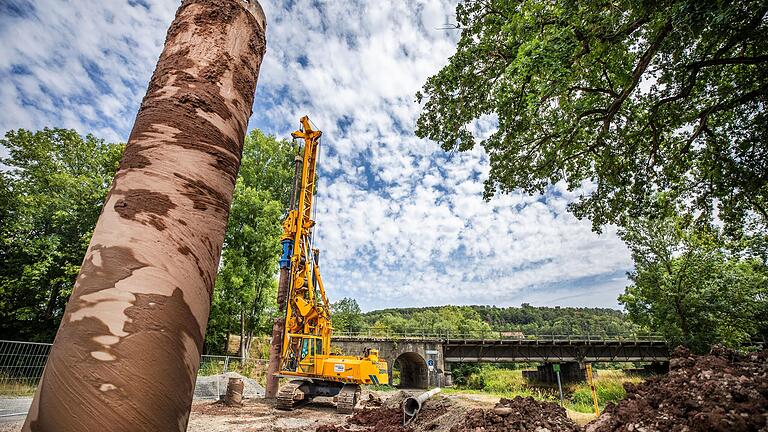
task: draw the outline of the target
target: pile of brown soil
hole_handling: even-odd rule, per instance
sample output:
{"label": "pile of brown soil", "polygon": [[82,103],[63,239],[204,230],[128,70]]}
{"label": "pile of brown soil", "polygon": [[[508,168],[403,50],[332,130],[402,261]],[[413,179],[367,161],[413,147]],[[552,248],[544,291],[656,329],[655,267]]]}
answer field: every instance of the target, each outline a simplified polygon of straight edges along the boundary
{"label": "pile of brown soil", "polygon": [[341,426],[329,425],[320,425],[316,430],[316,432],[349,432],[349,430]]}
{"label": "pile of brown soil", "polygon": [[685,348],[678,348],[672,356],[669,374],[653,377],[638,385],[626,384],[627,397],[617,405],[609,404],[602,416],[585,427],[587,432],[640,431],[714,431],[731,432],[768,430],[768,351],[746,355],[716,347],[707,356],[693,356]]}
{"label": "pile of brown soil", "polygon": [[402,401],[412,393],[401,391],[384,401],[381,407],[373,408],[364,408],[348,418],[345,425],[325,425],[318,428],[315,432],[347,432],[351,430],[374,432],[420,432],[424,431],[437,432],[448,432],[452,426],[462,421],[467,411],[465,407],[458,406],[448,399],[441,396],[436,396],[425,402],[415,420],[407,426],[403,426],[403,420]]}
{"label": "pile of brown soil", "polygon": [[[358,411],[351,417],[347,419],[347,423],[363,427],[363,431],[390,432],[406,432],[409,430],[402,426],[403,420],[402,410],[398,408],[391,408],[384,407],[375,409],[365,409]],[[343,426],[324,425],[317,428],[315,432],[346,432],[351,429]],[[354,430],[361,430],[359,427]]]}
{"label": "pile of brown soil", "polygon": [[372,392],[370,394],[369,392],[367,399],[366,398],[363,402],[362,400],[362,406],[367,408],[371,408],[383,406],[383,402],[380,396]]}
{"label": "pile of brown soil", "polygon": [[531,397],[523,398],[518,396],[511,400],[502,398],[493,409],[486,410],[477,408],[469,411],[463,422],[455,425],[451,428],[451,432],[456,432],[480,430],[488,432],[577,432],[581,430],[578,425],[568,418],[565,409],[556,404],[552,403],[537,401]]}
{"label": "pile of brown soil", "polygon": [[356,412],[353,416],[348,419],[348,423],[366,427],[371,431],[392,432],[404,432],[408,430],[403,427],[403,414],[401,408],[391,408],[383,407],[376,409],[367,409]]}

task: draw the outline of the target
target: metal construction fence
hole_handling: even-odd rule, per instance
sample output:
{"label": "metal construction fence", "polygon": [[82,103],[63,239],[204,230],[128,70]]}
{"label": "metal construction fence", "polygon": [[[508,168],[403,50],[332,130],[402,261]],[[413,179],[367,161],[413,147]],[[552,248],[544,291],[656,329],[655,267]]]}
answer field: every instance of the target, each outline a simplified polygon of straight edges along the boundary
{"label": "metal construction fence", "polygon": [[[30,342],[0,340],[0,395],[20,395],[33,393],[41,377],[51,348],[51,344]],[[198,376],[220,375],[229,372],[234,372],[253,379],[260,378],[266,369],[267,359],[244,359],[238,356],[225,356],[203,355],[201,358]]]}
{"label": "metal construction fence", "polygon": [[0,392],[5,393],[25,393],[30,387],[33,392],[41,376],[52,344],[0,340]]}

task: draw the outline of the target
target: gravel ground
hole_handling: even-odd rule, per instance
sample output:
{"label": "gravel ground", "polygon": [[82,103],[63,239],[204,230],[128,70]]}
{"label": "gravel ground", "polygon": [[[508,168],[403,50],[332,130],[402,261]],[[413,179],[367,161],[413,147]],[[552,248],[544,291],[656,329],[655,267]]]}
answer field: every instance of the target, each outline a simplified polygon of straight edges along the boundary
{"label": "gravel ground", "polygon": [[216,399],[225,394],[229,378],[242,378],[244,385],[243,397],[248,398],[256,398],[264,396],[264,388],[254,380],[233,372],[229,372],[223,374],[207,376],[198,376],[195,387],[194,397],[204,399]]}
{"label": "gravel ground", "polygon": [[18,432],[22,425],[32,401],[32,397],[10,397],[8,398],[0,398],[0,432]]}
{"label": "gravel ground", "polygon": [[275,409],[272,403],[263,399],[246,400],[243,407],[239,408],[228,407],[220,403],[205,401],[196,401],[193,405],[187,432],[228,432],[232,431],[255,432],[295,432],[314,431],[319,425],[343,422],[349,416],[337,413],[331,398],[317,397],[312,403],[293,411],[288,412]]}
{"label": "gravel ground", "polygon": [[[345,425],[349,415],[338,414],[331,398],[318,397],[311,403],[299,409],[289,412],[276,410],[271,402],[258,398],[245,399],[243,408],[228,407],[209,399],[194,399],[187,432],[312,432],[322,425]],[[490,395],[468,394],[455,394],[448,397],[466,408],[491,408],[499,399]],[[23,424],[23,415],[14,417],[0,417],[0,432],[18,432]],[[32,398],[13,398],[11,399],[0,399],[0,408],[12,410],[20,409],[26,410]],[[378,394],[387,406],[399,405],[396,391]],[[362,401],[368,400],[368,394],[364,391]],[[458,416],[464,410],[455,410]],[[351,426],[356,429],[364,429],[359,426]],[[367,404],[363,402],[358,408]],[[581,425],[583,421],[575,420]],[[569,412],[569,417],[574,413]]]}

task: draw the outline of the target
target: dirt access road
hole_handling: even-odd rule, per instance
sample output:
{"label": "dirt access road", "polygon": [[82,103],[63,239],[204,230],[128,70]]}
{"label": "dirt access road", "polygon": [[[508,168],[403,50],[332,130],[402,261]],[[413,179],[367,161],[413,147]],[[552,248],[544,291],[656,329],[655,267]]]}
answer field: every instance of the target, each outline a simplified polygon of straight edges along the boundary
{"label": "dirt access road", "polygon": [[[263,432],[314,432],[319,426],[326,425],[345,426],[344,430],[368,430],[364,428],[345,424],[350,416],[336,413],[332,399],[318,397],[311,403],[293,411],[286,412],[275,409],[273,403],[262,399],[248,399],[242,408],[231,408],[218,403],[197,401],[193,405],[188,432],[228,432],[232,431]],[[446,399],[458,417],[462,417],[465,412],[473,408],[491,409],[500,399],[489,395],[467,394],[441,395],[435,399]],[[399,407],[404,394],[396,392],[376,393],[385,406]],[[580,415],[580,413],[568,412],[569,417],[580,426],[595,418],[590,415]],[[368,403],[367,391],[363,393],[362,404],[357,405],[357,411],[363,409]],[[452,424],[445,424],[445,429],[451,428]],[[415,430],[421,430],[418,426]]]}
{"label": "dirt access road", "polygon": [[[312,404],[292,412],[277,411],[271,403],[262,399],[248,399],[242,408],[230,408],[222,405],[216,404],[209,400],[194,400],[187,432],[193,432],[268,431],[273,432],[314,431],[319,425],[324,424],[343,423],[347,416],[337,414],[331,399],[319,398]],[[12,416],[6,416],[0,417],[0,432],[18,432],[22,427],[28,404],[13,411],[13,415],[23,410],[23,414]]]}
{"label": "dirt access road", "polygon": [[209,401],[194,401],[187,432],[228,432],[232,431],[255,432],[286,432],[313,431],[320,425],[328,424],[343,423],[347,415],[337,414],[332,399],[318,397],[312,403],[293,411],[282,411],[275,409],[273,403],[264,399],[256,399],[246,400],[242,408],[234,408]]}

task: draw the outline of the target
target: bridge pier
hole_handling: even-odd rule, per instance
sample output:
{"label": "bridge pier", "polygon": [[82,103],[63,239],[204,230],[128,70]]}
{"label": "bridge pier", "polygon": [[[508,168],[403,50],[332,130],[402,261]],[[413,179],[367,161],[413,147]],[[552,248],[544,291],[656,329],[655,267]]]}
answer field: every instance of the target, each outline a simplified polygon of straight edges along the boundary
{"label": "bridge pier", "polygon": [[442,386],[445,387],[452,387],[453,385],[452,373],[451,368],[451,364],[449,363],[445,363],[442,375],[443,375],[443,381]]}
{"label": "bridge pier", "polygon": [[[570,383],[583,382],[587,380],[585,363],[581,362],[564,362],[560,363],[560,375],[562,383]],[[557,377],[553,367],[553,363],[545,363],[538,366],[536,371],[523,371],[524,378],[537,381],[548,384],[557,384]],[[593,375],[596,375],[596,371],[593,371]]]}

